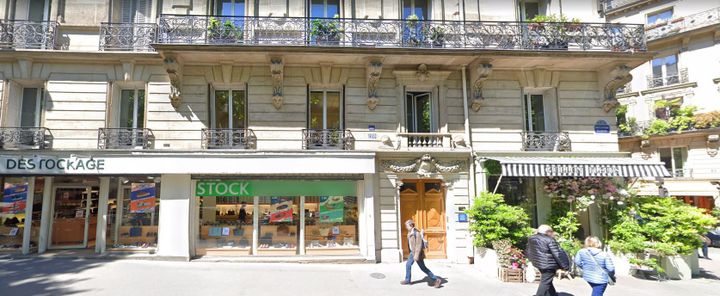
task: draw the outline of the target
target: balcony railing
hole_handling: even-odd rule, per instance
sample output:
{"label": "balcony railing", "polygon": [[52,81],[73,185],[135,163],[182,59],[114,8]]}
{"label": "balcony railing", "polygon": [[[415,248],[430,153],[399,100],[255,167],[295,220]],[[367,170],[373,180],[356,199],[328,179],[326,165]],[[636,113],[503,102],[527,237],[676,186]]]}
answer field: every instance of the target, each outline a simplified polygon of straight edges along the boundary
{"label": "balcony railing", "polygon": [[671,36],[699,28],[720,24],[720,7],[718,7],[713,9],[690,15],[673,19],[660,24],[655,24],[647,27],[646,30],[647,40],[651,41]]}
{"label": "balcony railing", "polygon": [[687,68],[681,68],[677,74],[668,75],[663,77],[664,76],[657,76],[651,75],[647,76],[647,84],[649,89],[673,85],[676,84],[686,83],[689,81],[688,76],[688,72]]}
{"label": "balcony railing", "polygon": [[571,151],[571,141],[567,132],[549,133],[551,132],[522,132],[522,141],[523,151]]}
{"label": "balcony railing", "polygon": [[98,149],[149,149],[153,147],[155,138],[151,130],[146,128],[100,128],[98,132]]}
{"label": "balcony railing", "polygon": [[398,136],[401,142],[399,147],[418,148],[454,148],[454,144],[452,140],[452,134],[446,133],[399,133]]}
{"label": "balcony railing", "polygon": [[54,49],[56,40],[58,23],[53,21],[38,22],[22,20],[0,20],[0,48],[25,49]]}
{"label": "balcony railing", "polygon": [[138,52],[149,51],[153,51],[151,44],[156,41],[157,25],[153,23],[101,23],[100,32],[99,50],[104,51],[134,51]]}
{"label": "balcony railing", "polygon": [[207,149],[256,149],[257,138],[251,129],[202,129],[202,148]]}
{"label": "balcony railing", "polygon": [[172,15],[164,15],[159,18],[158,44],[191,44],[244,45],[321,47],[417,48],[491,49],[504,50],[555,50],[604,51],[646,51],[643,25],[631,24],[585,23],[537,23],[515,22],[429,21],[363,19],[321,19],[278,17],[243,17]]}
{"label": "balcony railing", "polygon": [[52,141],[53,137],[51,132],[49,129],[42,127],[5,127],[0,129],[0,148],[5,149],[48,149],[52,147]]}
{"label": "balcony railing", "polygon": [[635,4],[639,4],[644,2],[648,2],[650,0],[602,0],[602,8],[605,13],[611,13],[623,8],[625,8]]}
{"label": "balcony railing", "polygon": [[354,146],[355,138],[349,130],[321,129],[302,129],[303,136],[302,139],[303,145],[303,149],[309,150],[322,149],[354,150]]}

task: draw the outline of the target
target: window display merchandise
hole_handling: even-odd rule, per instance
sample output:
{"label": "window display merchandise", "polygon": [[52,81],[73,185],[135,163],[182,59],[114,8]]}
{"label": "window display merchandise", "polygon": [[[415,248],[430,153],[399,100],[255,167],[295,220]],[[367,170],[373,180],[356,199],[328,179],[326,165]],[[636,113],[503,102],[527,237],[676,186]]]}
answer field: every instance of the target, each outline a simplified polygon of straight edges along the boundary
{"label": "window display merchandise", "polygon": [[235,256],[246,256],[251,254],[253,237],[253,217],[254,203],[252,197],[215,197],[207,196],[199,198],[200,220],[200,225],[196,251],[196,255]]}
{"label": "window display merchandise", "polygon": [[108,201],[108,232],[107,243],[113,251],[152,251],[157,247],[160,198],[160,183],[154,182],[154,177],[140,177],[132,179],[120,178],[111,181],[110,197]]}
{"label": "window display merchandise", "polygon": [[0,251],[19,251],[22,247],[24,232],[25,212],[28,193],[28,183],[26,178],[6,178],[4,184],[2,195],[0,202],[0,234]]}
{"label": "window display merchandise", "polygon": [[259,200],[260,219],[258,249],[258,255],[295,255],[297,251],[299,218],[298,213],[299,197],[260,197]]}
{"label": "window display merchandise", "polygon": [[350,255],[359,254],[358,237],[358,213],[357,198],[350,196],[318,196],[313,197],[307,196],[305,200],[305,240],[306,254],[311,255]]}

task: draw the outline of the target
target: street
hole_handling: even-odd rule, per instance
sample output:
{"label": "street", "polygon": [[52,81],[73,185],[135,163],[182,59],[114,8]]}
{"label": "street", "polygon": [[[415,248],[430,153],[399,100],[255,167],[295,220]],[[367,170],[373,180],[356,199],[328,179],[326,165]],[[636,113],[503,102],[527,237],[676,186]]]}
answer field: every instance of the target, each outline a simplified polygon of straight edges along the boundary
{"label": "street", "polygon": [[[477,273],[471,265],[460,265],[428,260],[427,266],[444,280],[441,289],[434,289],[425,282],[421,282],[424,276],[416,265],[413,270],[413,286],[400,286],[404,270],[404,264],[309,264],[285,263],[193,262],[179,262],[121,259],[117,260],[79,259],[34,257],[17,259],[0,259],[0,290],[2,295],[228,295],[311,295],[315,296],[360,295],[533,295],[537,284],[503,283],[496,279],[487,278]],[[717,295],[720,290],[720,250],[713,248],[711,254],[716,260],[700,260],[701,266],[705,269],[701,277],[688,281],[671,281],[659,282],[619,276],[617,285],[608,288],[606,295],[680,295],[692,291],[692,296],[707,295]],[[590,294],[590,287],[581,279],[577,278],[573,280],[556,280],[557,290],[564,296]]]}

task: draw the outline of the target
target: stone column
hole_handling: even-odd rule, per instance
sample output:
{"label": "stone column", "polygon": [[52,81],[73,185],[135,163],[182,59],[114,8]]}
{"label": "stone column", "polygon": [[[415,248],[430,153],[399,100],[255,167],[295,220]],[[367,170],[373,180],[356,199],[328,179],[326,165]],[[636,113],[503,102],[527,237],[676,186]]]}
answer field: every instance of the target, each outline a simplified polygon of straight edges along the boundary
{"label": "stone column", "polygon": [[192,184],[191,175],[187,174],[182,175],[178,174],[161,175],[160,206],[159,215],[158,248],[157,255],[161,257],[174,257],[189,260],[190,256],[189,244],[190,222],[190,202],[192,195]]}
{"label": "stone column", "polygon": [[107,240],[106,239],[107,228],[108,202],[110,186],[110,177],[101,177],[100,180],[99,194],[98,209],[97,217],[96,238],[95,253],[103,253],[105,252]]}

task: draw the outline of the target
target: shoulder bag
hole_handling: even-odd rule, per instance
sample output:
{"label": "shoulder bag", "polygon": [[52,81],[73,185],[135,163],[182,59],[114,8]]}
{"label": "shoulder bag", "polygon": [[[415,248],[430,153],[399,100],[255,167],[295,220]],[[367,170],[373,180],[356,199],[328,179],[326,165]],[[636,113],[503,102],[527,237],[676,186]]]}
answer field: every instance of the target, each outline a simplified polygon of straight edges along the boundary
{"label": "shoulder bag", "polygon": [[586,251],[593,261],[608,278],[608,285],[615,285],[616,281],[614,274],[611,275],[606,269],[599,264],[594,255],[591,254],[589,250],[586,250]]}

